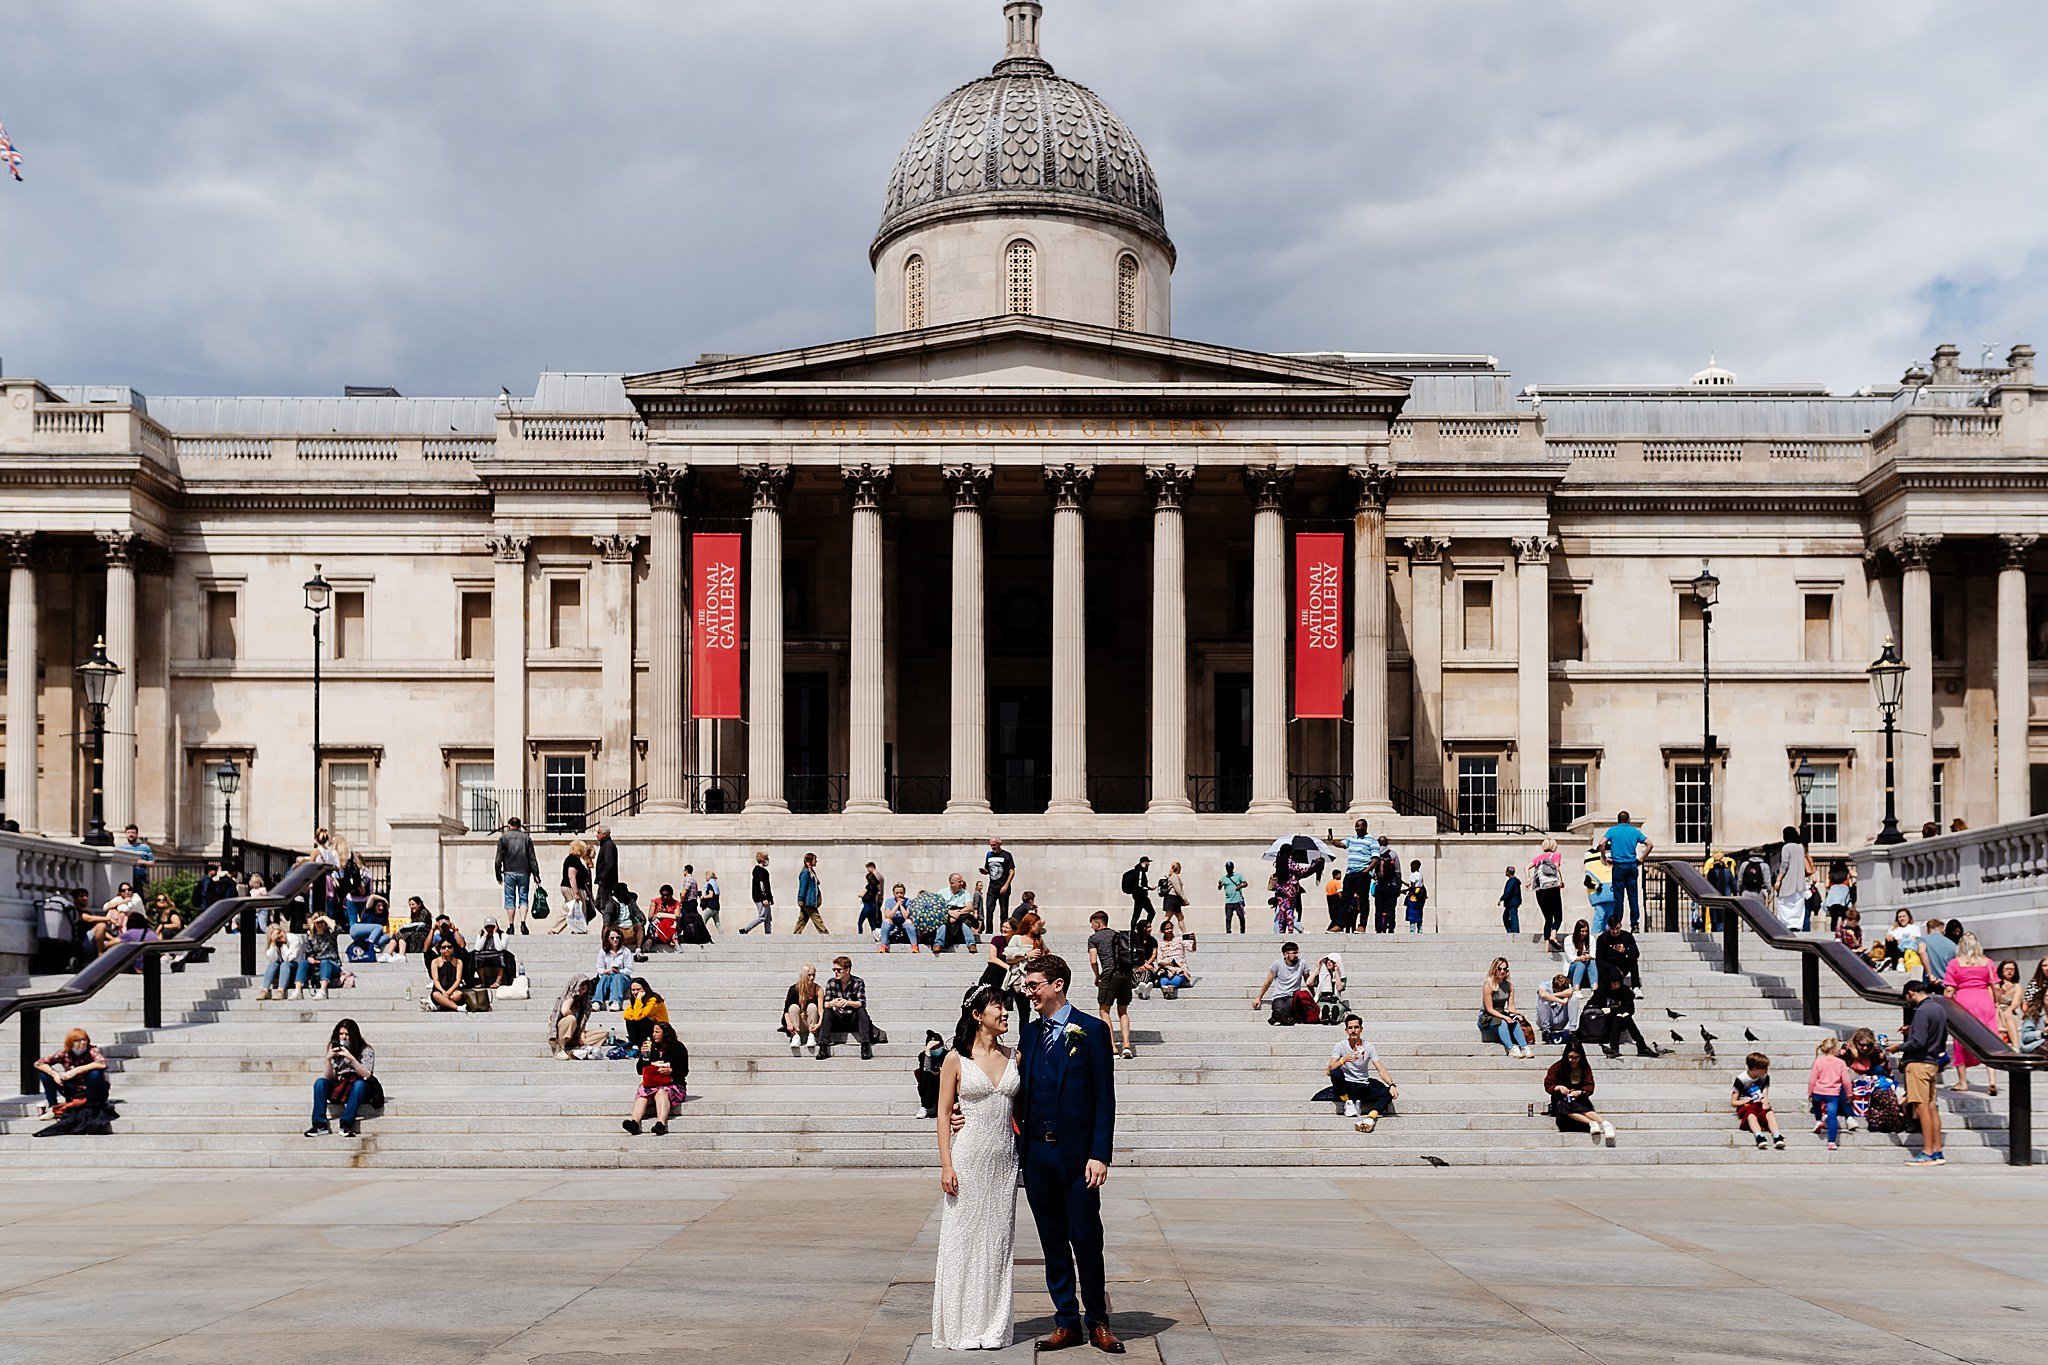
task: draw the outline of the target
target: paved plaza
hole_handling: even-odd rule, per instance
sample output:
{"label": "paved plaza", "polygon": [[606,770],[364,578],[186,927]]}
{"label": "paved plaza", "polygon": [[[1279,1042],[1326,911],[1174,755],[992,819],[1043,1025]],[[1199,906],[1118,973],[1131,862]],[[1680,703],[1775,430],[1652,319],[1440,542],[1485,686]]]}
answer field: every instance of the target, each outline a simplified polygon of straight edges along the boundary
{"label": "paved plaza", "polygon": [[[1501,1177],[1449,1170],[1328,1177],[1118,1172],[1106,1191],[1111,1295],[1134,1360],[1186,1365],[1278,1365],[1313,1360],[1406,1361],[2048,1361],[2048,1183],[2032,1172],[1951,1171]],[[571,1365],[654,1357],[752,1363],[894,1365],[924,1359],[937,1228],[935,1180],[913,1173],[455,1173],[437,1175],[275,1174],[147,1179],[124,1175],[0,1178],[0,1363],[26,1365],[111,1361],[383,1361]],[[1051,1318],[1036,1263],[1017,1271],[1023,1330],[1046,1331]],[[1037,1255],[1028,1223],[1019,1230],[1019,1257]]]}

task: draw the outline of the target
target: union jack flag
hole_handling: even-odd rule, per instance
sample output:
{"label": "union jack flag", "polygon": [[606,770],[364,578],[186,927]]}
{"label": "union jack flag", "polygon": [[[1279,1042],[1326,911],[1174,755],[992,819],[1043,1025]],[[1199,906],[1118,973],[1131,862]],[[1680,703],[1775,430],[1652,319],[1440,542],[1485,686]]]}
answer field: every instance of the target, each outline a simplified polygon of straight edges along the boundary
{"label": "union jack flag", "polygon": [[18,182],[23,180],[20,170],[21,157],[5,130],[4,124],[0,124],[0,161],[5,163],[13,178]]}

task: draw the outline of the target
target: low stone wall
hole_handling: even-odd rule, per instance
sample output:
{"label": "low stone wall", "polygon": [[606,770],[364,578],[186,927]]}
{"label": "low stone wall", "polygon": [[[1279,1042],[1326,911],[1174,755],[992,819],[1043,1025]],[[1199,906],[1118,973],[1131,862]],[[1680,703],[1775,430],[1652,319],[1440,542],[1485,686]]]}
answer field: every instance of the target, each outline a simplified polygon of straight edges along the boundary
{"label": "low stone wall", "polygon": [[0,974],[26,974],[35,948],[37,905],[50,894],[67,895],[72,889],[83,886],[95,908],[111,896],[116,882],[132,864],[110,849],[89,848],[77,843],[25,834],[0,833]]}
{"label": "low stone wall", "polygon": [[2048,949],[2048,817],[2037,818],[1858,851],[1853,857],[1858,873],[1860,907],[1866,934],[1882,931],[1899,908],[1909,909],[1919,922],[1934,917],[1961,919],[1995,956],[2037,956]]}

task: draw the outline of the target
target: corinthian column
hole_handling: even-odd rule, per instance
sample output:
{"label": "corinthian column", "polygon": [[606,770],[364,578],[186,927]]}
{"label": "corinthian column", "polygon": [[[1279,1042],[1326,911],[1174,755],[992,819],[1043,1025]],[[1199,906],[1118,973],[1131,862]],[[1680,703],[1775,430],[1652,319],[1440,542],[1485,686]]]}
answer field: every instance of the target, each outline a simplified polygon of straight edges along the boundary
{"label": "corinthian column", "polygon": [[689,679],[685,641],[689,609],[685,592],[682,506],[687,486],[688,470],[663,464],[642,470],[641,478],[650,505],[649,578],[651,630],[651,731],[649,737],[647,810],[659,813],[680,813],[689,809],[683,793],[688,749],[687,698]]}
{"label": "corinthian column", "polygon": [[1902,827],[1918,826],[1933,817],[1932,784],[1933,751],[1932,745],[1934,646],[1932,637],[1931,560],[1941,538],[1933,535],[1906,535],[1891,547],[1902,568],[1901,587],[1902,653],[1909,670],[1905,679],[1899,738],[1900,756],[1896,787],[1896,800]]}
{"label": "corinthian column", "polygon": [[1285,505],[1294,477],[1292,469],[1274,466],[1246,469],[1244,479],[1254,506],[1253,543],[1253,734],[1252,789],[1248,812],[1255,814],[1293,813],[1293,803],[1287,781],[1287,610],[1285,596]]}
{"label": "corinthian column", "polygon": [[845,812],[851,815],[889,812],[885,782],[885,713],[882,504],[893,474],[888,466],[863,465],[843,471],[852,506],[851,544],[849,690],[849,783]]}
{"label": "corinthian column", "polygon": [[1442,796],[1443,776],[1442,748],[1443,670],[1442,557],[1451,541],[1438,535],[1406,538],[1411,570],[1411,618],[1409,624],[1412,676],[1411,745],[1412,780],[1417,790]]}
{"label": "corinthian column", "polygon": [[951,612],[951,688],[949,726],[949,814],[988,814],[987,748],[986,639],[984,616],[985,575],[983,509],[993,480],[991,467],[962,465],[947,467],[943,473],[953,498]]}
{"label": "corinthian column", "polygon": [[106,550],[105,636],[108,658],[121,668],[110,691],[105,762],[105,819],[108,830],[117,832],[135,820],[136,724],[136,592],[134,560],[140,538],[126,532],[101,532],[98,536]]}
{"label": "corinthian column", "polygon": [[1354,517],[1354,633],[1352,679],[1353,754],[1350,814],[1357,816],[1392,812],[1388,761],[1387,574],[1385,515],[1393,480],[1390,471],[1374,465],[1350,469],[1356,499]]}
{"label": "corinthian column", "polygon": [[1187,627],[1185,581],[1185,503],[1195,475],[1193,469],[1167,466],[1148,469],[1145,474],[1154,494],[1151,789],[1148,811],[1157,814],[1190,813],[1193,809],[1187,795]]}
{"label": "corinthian column", "polygon": [[782,577],[782,512],[793,478],[790,467],[763,465],[742,472],[752,494],[749,614],[748,785],[746,813],[785,813],[789,810],[784,794],[784,631]]}
{"label": "corinthian column", "polygon": [[594,537],[591,544],[602,560],[600,624],[601,656],[601,749],[599,759],[606,786],[629,791],[635,784],[633,754],[634,720],[633,564],[640,539],[637,535],[622,534]]}
{"label": "corinthian column", "polygon": [[7,648],[8,683],[7,687],[6,814],[30,835],[40,831],[38,800],[39,749],[38,732],[38,598],[34,559],[35,537],[33,533],[0,537],[10,563]]}
{"label": "corinthian column", "polygon": [[1092,810],[1087,793],[1087,751],[1085,573],[1085,508],[1095,471],[1069,464],[1045,469],[1046,484],[1053,501],[1052,784],[1048,813],[1086,814]]}
{"label": "corinthian column", "polygon": [[2026,559],[2038,537],[2027,533],[2000,536],[2002,555],[1997,582],[1997,614],[1995,683],[1997,820],[2004,823],[2026,819],[2030,813],[2029,733],[2030,711],[2027,622]]}

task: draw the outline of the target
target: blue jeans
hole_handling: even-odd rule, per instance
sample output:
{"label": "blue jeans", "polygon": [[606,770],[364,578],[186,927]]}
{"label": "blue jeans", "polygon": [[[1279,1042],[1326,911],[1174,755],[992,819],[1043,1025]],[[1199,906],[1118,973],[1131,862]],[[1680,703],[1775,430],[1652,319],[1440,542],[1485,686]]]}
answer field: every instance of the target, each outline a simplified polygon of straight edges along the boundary
{"label": "blue jeans", "polygon": [[523,872],[506,872],[502,879],[503,909],[508,912],[528,906],[530,899],[530,874]]}
{"label": "blue jeans", "polygon": [[317,986],[331,987],[339,978],[339,964],[332,959],[308,959],[298,964],[294,974],[294,985],[310,987]]}
{"label": "blue jeans", "polygon": [[862,934],[871,926],[878,931],[881,926],[880,906],[876,903],[862,900],[856,922],[855,934]]}
{"label": "blue jeans", "polygon": [[1614,918],[1618,923],[1624,898],[1627,902],[1631,932],[1638,932],[1640,928],[1641,909],[1639,865],[1631,862],[1614,864],[1612,880],[1615,892],[1614,903]]}
{"label": "blue jeans", "polygon": [[1567,964],[1566,973],[1571,984],[1576,987],[1593,988],[1597,983],[1597,964],[1591,960],[1584,961],[1574,960]]}
{"label": "blue jeans", "polygon": [[1480,1030],[1482,1038],[1498,1041],[1505,1051],[1512,1051],[1521,1046],[1520,1034],[1511,1021],[1490,1019]]}
{"label": "blue jeans", "polygon": [[886,947],[892,942],[915,946],[915,938],[913,930],[907,920],[900,918],[894,918],[879,927],[876,933],[877,941]]}
{"label": "blue jeans", "polygon": [[[74,1088],[81,1091],[90,1102],[96,1105],[104,1105],[108,1097],[110,1086],[107,1072],[100,1070],[87,1073],[69,1084]],[[47,1073],[38,1072],[37,1076],[47,1104],[53,1108],[70,1097]]]}
{"label": "blue jeans", "polygon": [[[367,1082],[358,1079],[351,1081],[337,1080],[331,1084],[338,1090],[346,1085],[346,1097],[341,1121],[345,1125],[354,1125],[367,1088]],[[329,1125],[327,1115],[329,1082],[322,1077],[313,1082],[312,1128],[325,1128]]]}
{"label": "blue jeans", "polygon": [[605,973],[597,977],[594,1000],[599,1005],[607,1004],[622,1005],[626,998],[631,979],[629,975],[624,973]]}
{"label": "blue jeans", "polygon": [[1812,1116],[1818,1121],[1825,1121],[1826,1140],[1832,1144],[1839,1140],[1839,1123],[1845,1112],[1850,1110],[1850,1099],[1841,1095],[1809,1095],[1809,1099]]}
{"label": "blue jeans", "polygon": [[365,943],[374,951],[381,951],[390,940],[390,935],[383,927],[371,921],[361,921],[351,928],[351,937],[356,941]]}
{"label": "blue jeans", "polygon": [[1505,931],[1510,935],[1519,935],[1519,903],[1504,905],[1502,918]]}
{"label": "blue jeans", "polygon": [[1161,974],[1157,979],[1157,984],[1163,987],[1170,987],[1176,989],[1183,988],[1191,984],[1190,979],[1185,973]]}
{"label": "blue jeans", "polygon": [[266,990],[283,991],[291,985],[294,977],[293,963],[287,960],[279,960],[267,964],[263,972],[261,988]]}

